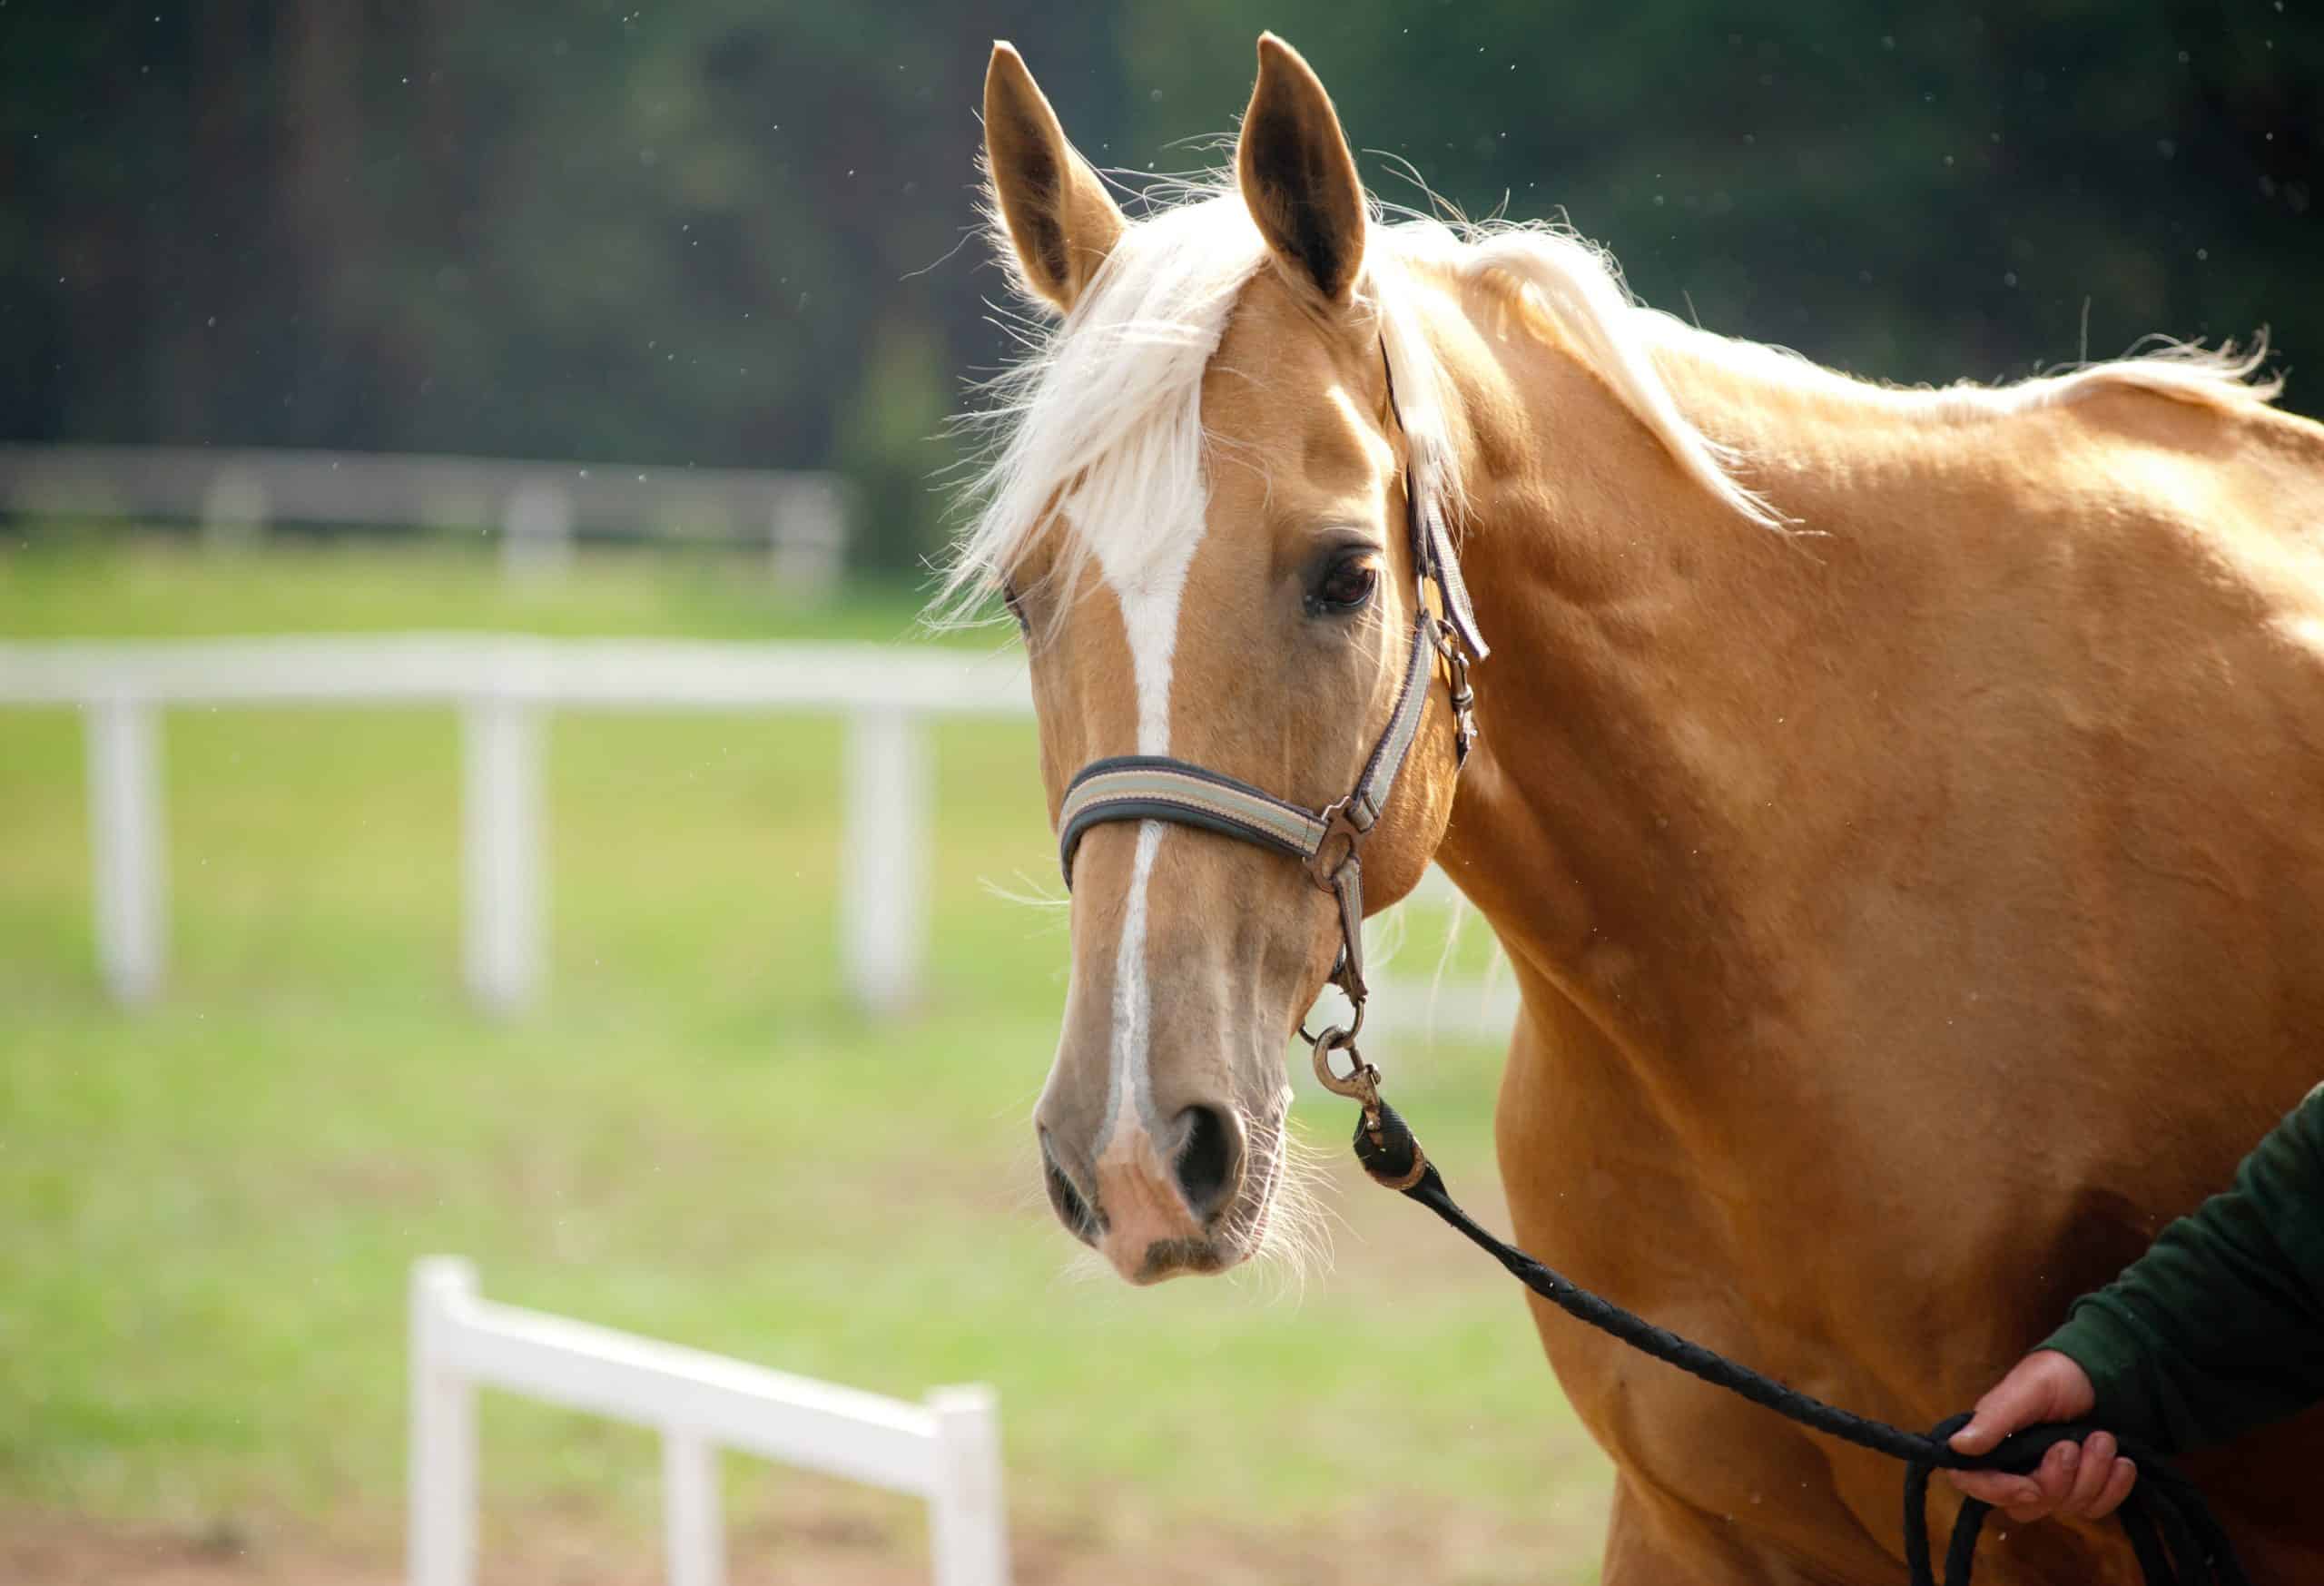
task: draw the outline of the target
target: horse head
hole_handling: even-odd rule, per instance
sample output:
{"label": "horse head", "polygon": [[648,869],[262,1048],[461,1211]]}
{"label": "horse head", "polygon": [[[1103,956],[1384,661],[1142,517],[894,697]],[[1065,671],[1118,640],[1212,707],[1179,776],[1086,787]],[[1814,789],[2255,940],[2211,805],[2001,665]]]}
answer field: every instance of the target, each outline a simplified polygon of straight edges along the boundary
{"label": "horse head", "polygon": [[[1111,756],[1174,756],[1317,811],[1349,793],[1383,734],[1410,666],[1420,594],[1405,530],[1408,488],[1455,492],[1431,363],[1411,352],[1422,330],[1375,288],[1366,202],[1332,102],[1298,54],[1266,36],[1229,187],[1130,220],[1075,148],[1014,49],[996,45],[985,85],[986,157],[997,244],[1029,305],[1049,320],[995,403],[1005,422],[955,581],[1001,588],[1027,638],[1052,823],[1078,771]],[[1284,1226],[1287,1043],[1332,972],[1344,939],[1338,906],[1300,862],[1196,827],[1143,818],[1090,827],[1070,861],[1072,969],[1059,1047],[1034,1118],[1050,1200],[1063,1223],[1132,1283],[1236,1266]],[[1374,909],[1409,891],[1440,842],[1452,804],[1452,718],[1443,688],[1421,673],[1428,695],[1404,772],[1363,843],[1364,892]]]}

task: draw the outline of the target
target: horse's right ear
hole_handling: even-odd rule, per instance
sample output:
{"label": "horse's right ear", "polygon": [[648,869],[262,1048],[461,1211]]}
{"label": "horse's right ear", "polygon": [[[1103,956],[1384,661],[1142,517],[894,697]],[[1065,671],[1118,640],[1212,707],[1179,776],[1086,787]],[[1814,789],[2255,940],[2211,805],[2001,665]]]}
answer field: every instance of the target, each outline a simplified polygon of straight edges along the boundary
{"label": "horse's right ear", "polygon": [[984,87],[986,170],[992,199],[1008,232],[1019,277],[1029,291],[1069,313],[1126,228],[1126,221],[1093,169],[1069,144],[1053,110],[1011,44],[995,42]]}

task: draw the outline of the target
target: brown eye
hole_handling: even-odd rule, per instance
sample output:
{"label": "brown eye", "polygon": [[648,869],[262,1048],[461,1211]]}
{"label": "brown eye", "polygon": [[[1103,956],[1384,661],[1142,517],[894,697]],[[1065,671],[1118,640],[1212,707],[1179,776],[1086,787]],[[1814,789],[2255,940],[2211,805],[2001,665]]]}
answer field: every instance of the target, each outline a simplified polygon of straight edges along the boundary
{"label": "brown eye", "polygon": [[1378,570],[1377,564],[1369,554],[1344,558],[1330,568],[1311,596],[1311,605],[1318,613],[1346,613],[1359,609],[1370,602],[1376,585]]}

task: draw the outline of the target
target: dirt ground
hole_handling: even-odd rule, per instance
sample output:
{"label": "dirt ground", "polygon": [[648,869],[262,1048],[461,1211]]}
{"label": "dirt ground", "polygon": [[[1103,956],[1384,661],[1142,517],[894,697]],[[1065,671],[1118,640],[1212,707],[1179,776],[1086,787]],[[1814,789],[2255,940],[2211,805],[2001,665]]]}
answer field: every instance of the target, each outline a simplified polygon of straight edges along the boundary
{"label": "dirt ground", "polygon": [[[1256,1533],[1174,1528],[1166,1535],[1071,1535],[1019,1528],[1012,1537],[1014,1580],[1021,1586],[1127,1586],[1197,1581],[1218,1586],[1373,1586],[1384,1578],[1464,1586],[1594,1580],[1598,1517],[1551,1513],[1539,1530],[1518,1534],[1503,1522],[1443,1514],[1387,1513],[1341,1528]],[[401,1586],[399,1544],[390,1537],[333,1541],[297,1527],[124,1523],[38,1510],[0,1511],[0,1582],[7,1586]],[[768,1519],[739,1522],[729,1531],[729,1586],[922,1586],[930,1574],[915,1545],[854,1520]],[[480,1556],[480,1586],[645,1586],[665,1579],[650,1537],[617,1534],[600,1521],[547,1515],[487,1537]]]}

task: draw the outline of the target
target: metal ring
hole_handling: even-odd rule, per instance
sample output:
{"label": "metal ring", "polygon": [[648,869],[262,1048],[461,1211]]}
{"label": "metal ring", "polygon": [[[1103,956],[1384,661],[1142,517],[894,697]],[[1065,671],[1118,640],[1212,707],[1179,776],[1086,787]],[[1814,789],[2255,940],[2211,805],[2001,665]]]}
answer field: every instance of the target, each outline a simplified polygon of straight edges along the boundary
{"label": "metal ring", "polygon": [[1337,1026],[1328,1027],[1322,1037],[1309,1030],[1303,1020],[1296,1028],[1296,1034],[1299,1039],[1313,1044],[1320,1043],[1327,1037],[1338,1037],[1333,1043],[1334,1049],[1351,1046],[1363,1027],[1364,1012],[1364,1005],[1357,1003],[1354,1026],[1344,1029]]}
{"label": "metal ring", "polygon": [[[1336,892],[1339,872],[1357,856],[1368,829],[1357,827],[1349,812],[1358,794],[1354,791],[1326,806],[1319,813],[1324,830],[1315,849],[1304,862],[1311,880],[1322,891]],[[1326,868],[1325,856],[1335,837],[1345,837],[1347,846],[1336,863]]]}
{"label": "metal ring", "polygon": [[[1326,1036],[1335,1034],[1341,1038],[1334,1043],[1336,1047],[1349,1045],[1364,1029],[1369,1000],[1348,997],[1354,1018],[1354,1023],[1342,1030],[1335,1027],[1327,1027]],[[1303,1019],[1295,1028],[1300,1039],[1315,1044],[1324,1039],[1308,1030]],[[1337,978],[1341,966],[1335,965],[1333,979],[1326,983],[1338,986],[1344,997],[1348,994]],[[1344,949],[1340,965],[1345,962]]]}

